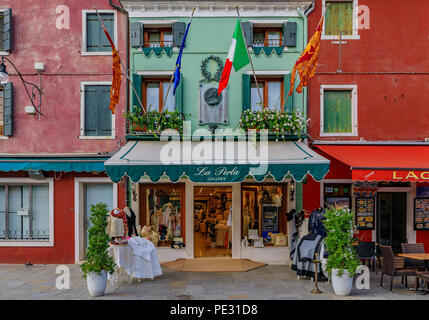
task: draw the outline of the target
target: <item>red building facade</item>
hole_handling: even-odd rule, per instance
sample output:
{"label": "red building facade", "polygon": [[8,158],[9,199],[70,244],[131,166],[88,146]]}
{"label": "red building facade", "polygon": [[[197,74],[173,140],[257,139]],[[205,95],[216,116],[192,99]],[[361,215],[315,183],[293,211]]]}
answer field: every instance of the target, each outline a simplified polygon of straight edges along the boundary
{"label": "red building facade", "polygon": [[[126,62],[127,46],[127,17],[104,0],[48,1],[0,0],[0,8],[3,46],[0,55],[5,57],[4,63],[9,77],[9,83],[2,82],[0,104],[0,263],[72,263],[83,260],[85,254],[86,236],[89,225],[90,205],[99,202],[104,202],[110,207],[124,207],[126,194],[124,183],[113,184],[104,171],[104,161],[118,149],[120,140],[125,134],[125,121],[123,113],[127,105],[127,94],[122,94],[114,116],[109,110],[112,63],[111,49],[103,32],[93,6],[97,7],[122,58]],[[13,65],[21,74],[24,80],[36,84],[43,92],[40,105],[36,94],[35,109],[30,100],[25,87]],[[127,89],[124,75],[120,92],[125,93]],[[27,89],[32,90],[32,86],[27,84]]]}
{"label": "red building facade", "polygon": [[312,148],[331,161],[330,171],[321,184],[310,179],[304,187],[304,208],[311,210],[328,202],[339,204],[345,200],[355,212],[360,239],[390,245],[398,251],[402,242],[423,242],[429,251],[429,208],[426,203],[429,161],[428,154],[429,127],[427,123],[429,96],[428,84],[429,76],[429,61],[426,56],[429,46],[426,23],[429,18],[429,2],[422,0],[414,0],[412,6],[402,1],[380,0],[358,0],[342,1],[316,0],[314,10],[308,17],[309,38],[316,28],[323,11],[327,7],[317,72],[308,87],[308,116],[310,120],[308,131]]}

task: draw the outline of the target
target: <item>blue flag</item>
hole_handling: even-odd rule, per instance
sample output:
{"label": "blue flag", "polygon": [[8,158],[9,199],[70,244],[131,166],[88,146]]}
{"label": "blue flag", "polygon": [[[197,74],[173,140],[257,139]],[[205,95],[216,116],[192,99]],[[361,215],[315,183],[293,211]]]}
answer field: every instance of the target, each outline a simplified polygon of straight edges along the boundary
{"label": "blue flag", "polygon": [[177,66],[176,70],[174,74],[174,82],[173,95],[175,95],[176,89],[179,85],[180,81],[180,77],[181,61],[183,50],[186,39],[188,32],[190,24],[190,22],[189,22],[186,29],[181,45],[178,56],[176,62],[176,66]]}

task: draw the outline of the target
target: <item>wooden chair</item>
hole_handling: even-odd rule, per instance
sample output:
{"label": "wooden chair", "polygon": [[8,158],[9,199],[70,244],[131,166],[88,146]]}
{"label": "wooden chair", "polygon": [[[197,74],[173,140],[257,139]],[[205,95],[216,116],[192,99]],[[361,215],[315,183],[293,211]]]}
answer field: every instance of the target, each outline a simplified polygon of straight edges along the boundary
{"label": "wooden chair", "polygon": [[381,280],[380,286],[382,287],[383,283],[383,278],[384,274],[391,276],[390,287],[390,291],[392,291],[393,282],[393,278],[398,276],[405,277],[405,285],[408,289],[408,285],[407,276],[416,276],[416,269],[410,268],[404,268],[403,263],[404,260],[394,256],[391,246],[387,246],[379,245],[383,258],[383,262]]}
{"label": "wooden chair", "polygon": [[429,272],[416,272],[415,290],[416,294],[417,293],[419,286],[419,280],[422,280],[425,284],[426,282],[426,288],[429,289]]}
{"label": "wooden chair", "polygon": [[[425,251],[423,243],[402,243],[401,246],[402,246],[402,250],[404,254],[411,253],[425,253]],[[425,265],[424,261],[420,260],[411,259],[405,258],[404,261],[404,267],[409,268],[414,268],[418,271],[425,271]]]}

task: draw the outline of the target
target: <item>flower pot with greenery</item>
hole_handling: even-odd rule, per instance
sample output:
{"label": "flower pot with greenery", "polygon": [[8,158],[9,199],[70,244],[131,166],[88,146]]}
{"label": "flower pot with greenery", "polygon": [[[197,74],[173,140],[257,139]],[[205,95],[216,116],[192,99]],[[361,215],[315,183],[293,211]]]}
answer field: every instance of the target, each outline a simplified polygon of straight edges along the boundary
{"label": "flower pot with greenery", "polygon": [[325,248],[328,253],[327,264],[327,270],[331,275],[333,288],[336,295],[349,295],[351,291],[353,282],[353,277],[356,273],[356,268],[361,264],[359,259],[353,246],[354,239],[353,234],[353,213],[349,209],[344,207],[338,209],[331,206],[326,210],[324,223],[327,233],[327,235],[324,240]]}
{"label": "flower pot with greenery", "polygon": [[100,296],[104,295],[107,283],[107,273],[113,274],[115,265],[114,261],[108,254],[108,249],[110,240],[106,230],[108,222],[107,221],[108,213],[107,204],[99,203],[95,205],[91,205],[91,213],[90,220],[92,224],[91,228],[89,230],[89,243],[86,255],[86,261],[80,266],[83,273],[83,277],[87,280],[87,284],[90,296]]}

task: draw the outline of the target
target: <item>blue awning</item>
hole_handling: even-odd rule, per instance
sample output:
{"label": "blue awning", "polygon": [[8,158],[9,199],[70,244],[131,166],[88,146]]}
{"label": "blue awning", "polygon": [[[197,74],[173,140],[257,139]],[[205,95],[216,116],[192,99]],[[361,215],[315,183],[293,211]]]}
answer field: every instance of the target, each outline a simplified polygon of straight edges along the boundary
{"label": "blue awning", "polygon": [[9,156],[1,157],[0,155],[0,171],[6,172],[13,171],[21,171],[36,170],[61,172],[105,172],[104,163],[109,157],[62,157],[40,156],[33,157],[31,156]]}

